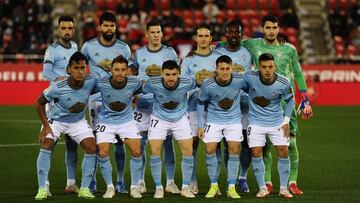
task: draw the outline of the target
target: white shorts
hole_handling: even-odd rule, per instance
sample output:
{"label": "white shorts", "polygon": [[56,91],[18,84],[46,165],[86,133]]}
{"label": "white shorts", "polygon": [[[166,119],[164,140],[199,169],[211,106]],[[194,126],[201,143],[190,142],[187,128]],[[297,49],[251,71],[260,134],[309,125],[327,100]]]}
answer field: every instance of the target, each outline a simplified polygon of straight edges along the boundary
{"label": "white shorts", "polygon": [[100,93],[96,93],[98,94],[91,95],[89,101],[89,111],[90,125],[94,131],[95,131],[98,121],[98,116],[100,112],[102,106],[101,95],[102,94],[98,95]]}
{"label": "white shorts", "polygon": [[111,124],[99,123],[96,128],[96,142],[97,144],[104,143],[117,143],[116,135],[119,135],[120,138],[123,142],[126,138],[135,139],[140,139],[142,138],[137,127],[135,121],[131,121],[123,124]]}
{"label": "white shorts", "polygon": [[247,114],[242,114],[241,120],[242,126],[244,130],[247,130],[248,124],[249,126],[248,118],[248,114],[246,113]]}
{"label": "white shorts", "polygon": [[[188,112],[188,119],[189,117],[191,127],[193,134],[194,137],[197,137],[198,125],[198,116],[196,111],[190,111],[192,112]],[[206,110],[204,113],[204,120],[206,123],[207,114]]]}
{"label": "white shorts", "polygon": [[250,124],[248,128],[247,133],[248,144],[250,148],[255,147],[261,147],[265,146],[266,140],[266,136],[268,136],[270,140],[273,144],[275,146],[289,146],[290,140],[289,138],[284,137],[284,132],[282,128],[278,126],[274,127],[263,127],[255,125]]}
{"label": "white shorts", "polygon": [[242,125],[241,123],[237,124],[227,124],[223,125],[219,124],[206,123],[205,127],[204,128],[204,135],[203,142],[206,143],[215,142],[217,143],[221,141],[224,136],[226,139],[226,141],[230,141],[241,142],[243,141],[242,129]]}
{"label": "white shorts", "polygon": [[90,127],[85,119],[83,119],[75,123],[65,123],[57,121],[52,120],[48,120],[55,137],[52,137],[49,133],[46,137],[46,138],[50,138],[56,140],[60,139],[60,137],[61,133],[66,134],[77,143],[79,144],[83,139],[90,137],[95,138],[92,131],[91,127]]}
{"label": "white shorts", "polygon": [[140,132],[144,131],[148,131],[149,126],[150,122],[150,119],[152,111],[151,109],[137,108],[136,108],[134,112],[134,119],[136,122],[136,124]]}
{"label": "white shorts", "polygon": [[176,122],[171,122],[160,119],[153,115],[151,115],[151,117],[149,129],[148,140],[156,139],[159,140],[165,140],[167,135],[169,135],[169,131],[171,131],[171,133],[174,137],[176,140],[180,140],[192,138],[193,134],[191,129],[189,120],[186,114],[181,119]]}

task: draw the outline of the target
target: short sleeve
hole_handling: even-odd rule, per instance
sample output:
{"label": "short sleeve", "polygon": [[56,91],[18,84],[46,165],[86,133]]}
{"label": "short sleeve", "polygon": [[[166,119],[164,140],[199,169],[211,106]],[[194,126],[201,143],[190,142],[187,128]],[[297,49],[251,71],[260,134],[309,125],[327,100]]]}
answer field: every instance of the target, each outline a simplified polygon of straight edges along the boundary
{"label": "short sleeve", "polygon": [[203,101],[207,101],[209,97],[208,96],[207,94],[205,85],[201,85],[200,89],[198,93],[198,96],[199,100]]}
{"label": "short sleeve", "polygon": [[82,54],[84,54],[88,61],[89,59],[89,55],[87,49],[88,44],[86,41],[84,45],[83,45],[81,50]]}
{"label": "short sleeve", "polygon": [[134,67],[137,69],[139,69],[138,57],[137,54],[138,56],[138,51],[136,51],[134,55],[133,66]]}
{"label": "short sleeve", "polygon": [[55,55],[54,50],[53,51],[51,46],[49,46],[46,50],[44,57],[44,62],[42,63],[49,63],[54,64],[55,59]]}
{"label": "short sleeve", "polygon": [[145,93],[153,93],[151,85],[151,80],[150,79],[146,81],[142,88],[144,94]]}
{"label": "short sleeve", "polygon": [[50,102],[53,100],[55,99],[53,98],[57,98],[58,94],[57,93],[56,83],[51,83],[50,86],[49,86],[43,91],[43,95],[49,103]]}

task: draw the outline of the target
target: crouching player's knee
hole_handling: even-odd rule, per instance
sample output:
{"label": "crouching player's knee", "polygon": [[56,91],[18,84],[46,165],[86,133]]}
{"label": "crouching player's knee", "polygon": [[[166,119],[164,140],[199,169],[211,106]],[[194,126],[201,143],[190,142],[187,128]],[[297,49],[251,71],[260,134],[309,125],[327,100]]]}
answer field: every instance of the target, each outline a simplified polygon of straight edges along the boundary
{"label": "crouching player's knee", "polygon": [[95,154],[96,152],[96,145],[95,138],[91,137],[87,138],[85,138],[85,139],[81,141],[81,144],[86,154]]}

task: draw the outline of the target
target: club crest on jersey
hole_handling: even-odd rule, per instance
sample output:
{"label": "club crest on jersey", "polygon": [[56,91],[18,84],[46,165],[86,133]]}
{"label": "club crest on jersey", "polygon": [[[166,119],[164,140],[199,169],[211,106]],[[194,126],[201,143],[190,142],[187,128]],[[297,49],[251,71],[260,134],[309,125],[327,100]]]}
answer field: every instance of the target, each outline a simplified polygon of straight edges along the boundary
{"label": "club crest on jersey", "polygon": [[277,56],[279,60],[280,59],[282,55],[283,54],[279,52],[278,54],[277,52]]}
{"label": "club crest on jersey", "polygon": [[233,71],[233,72],[238,73],[242,73],[246,70],[245,69],[242,65],[235,63],[234,63],[232,67]]}
{"label": "club crest on jersey", "polygon": [[95,56],[99,56],[99,53],[95,53]]}
{"label": "club crest on jersey", "polygon": [[147,66],[145,71],[146,73],[146,75],[151,76],[160,76],[161,74],[161,70],[163,69],[159,66],[155,64],[154,64]]}
{"label": "club crest on jersey", "polygon": [[142,62],[146,62],[146,59],[144,58],[143,57]]}
{"label": "club crest on jersey", "polygon": [[84,103],[78,102],[76,104],[72,105],[69,109],[70,112],[73,113],[79,113],[83,111],[85,109],[86,105]]}

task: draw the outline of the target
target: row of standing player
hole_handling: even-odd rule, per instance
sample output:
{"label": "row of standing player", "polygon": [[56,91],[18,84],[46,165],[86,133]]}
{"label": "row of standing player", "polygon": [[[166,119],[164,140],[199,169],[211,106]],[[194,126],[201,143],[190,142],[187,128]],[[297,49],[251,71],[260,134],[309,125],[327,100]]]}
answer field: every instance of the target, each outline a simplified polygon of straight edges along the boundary
{"label": "row of standing player", "polygon": [[[100,20],[100,28],[101,34],[99,38],[89,41],[87,46],[85,44],[82,50],[90,61],[90,67],[93,74],[100,77],[109,75],[108,71],[111,55],[115,56],[121,54],[129,58],[130,52],[127,45],[115,39],[114,35],[115,29],[115,22],[109,13],[105,13]],[[53,81],[60,79],[64,75],[64,62],[66,65],[66,52],[74,52],[77,48],[75,43],[70,41],[73,33],[73,21],[67,20],[59,20],[59,30],[60,36],[59,41],[51,46],[46,53],[44,67],[44,75]],[[135,55],[135,59],[134,66],[137,67],[141,79],[146,79],[145,68],[149,65],[158,64],[158,67],[165,59],[176,59],[176,54],[172,49],[161,45],[161,40],[162,34],[160,25],[156,24],[152,25],[147,27],[147,35],[150,41],[149,46],[138,50]],[[205,67],[214,67],[214,60],[208,60],[209,56],[214,55],[209,48],[211,37],[210,29],[201,26],[196,33],[197,48],[194,52],[194,56],[189,56],[187,61],[193,62],[192,64],[191,71]],[[242,64],[245,60],[249,65],[251,62],[251,56],[246,53],[246,49],[240,47],[241,27],[235,24],[228,24],[227,31],[228,44],[219,48],[224,50],[234,54],[233,60],[237,64]],[[135,120],[143,124],[138,125],[143,135],[146,133],[147,127],[146,121],[149,116],[149,102],[139,102],[147,99],[145,94],[142,99],[138,99],[135,115]],[[168,186],[174,186],[173,179],[173,171],[174,165],[171,166],[174,162],[172,145],[170,141],[168,147],[170,153],[164,153],[165,157],[165,164],[170,163],[167,168]],[[124,156],[122,144],[115,148],[120,152],[115,156],[118,163],[120,173],[123,174],[123,166],[121,162]],[[68,167],[68,178],[67,189],[76,184],[73,176],[69,178],[70,169],[75,167]],[[193,173],[192,182],[192,192],[197,193],[195,172]],[[184,70],[191,65],[184,66],[186,59],[185,57],[182,65]],[[211,65],[202,66],[204,61],[209,62]],[[189,107],[190,120],[192,114],[196,116]],[[58,46],[61,53],[53,52]],[[245,181],[245,190],[242,186],[244,192],[248,192],[247,186]],[[139,185],[145,186],[142,178]],[[249,68],[251,66],[244,64],[243,67]],[[240,178],[247,178],[241,173]],[[69,150],[66,157],[69,161]],[[242,172],[246,171],[243,166],[242,163]],[[72,160],[67,163],[77,163]],[[118,183],[123,183],[121,180],[122,174]],[[165,155],[171,155],[169,159]],[[195,143],[194,149],[198,148]],[[237,53],[243,51],[242,55]],[[272,23],[277,25],[277,21]],[[104,53],[107,53],[105,58]],[[240,63],[237,62],[240,58]]]}

